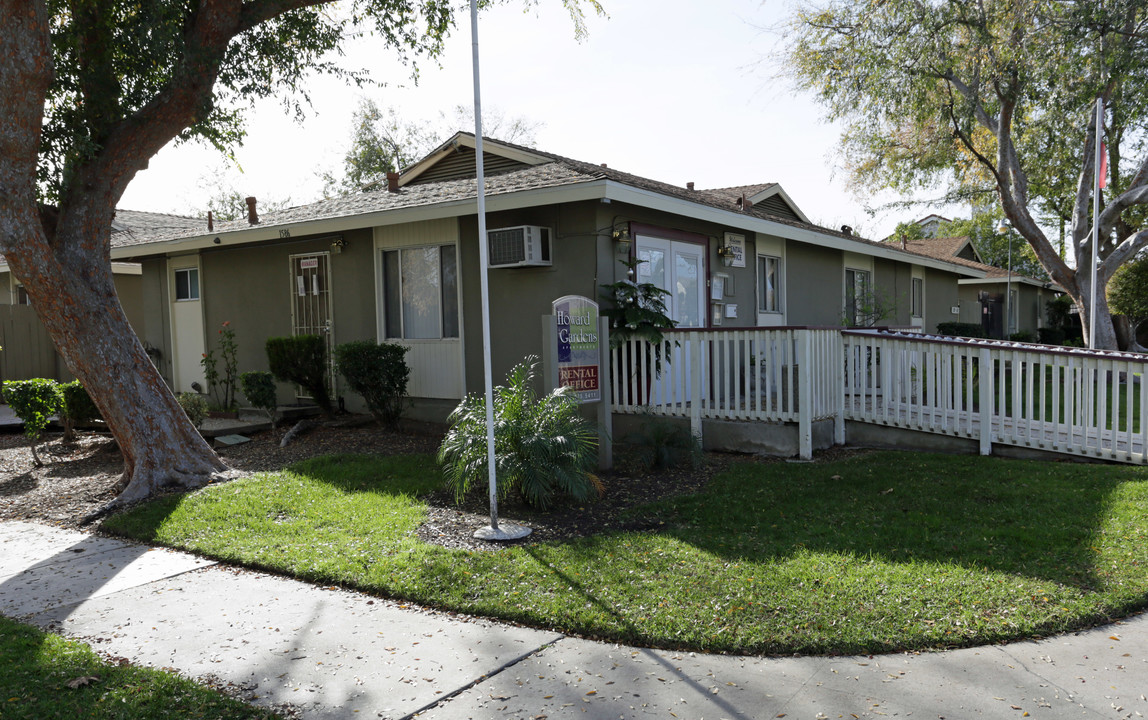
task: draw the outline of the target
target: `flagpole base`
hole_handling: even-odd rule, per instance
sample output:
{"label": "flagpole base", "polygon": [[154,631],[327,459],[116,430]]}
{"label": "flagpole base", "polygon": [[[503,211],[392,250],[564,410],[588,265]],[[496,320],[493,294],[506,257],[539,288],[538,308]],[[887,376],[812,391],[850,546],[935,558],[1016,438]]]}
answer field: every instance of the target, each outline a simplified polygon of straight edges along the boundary
{"label": "flagpole base", "polygon": [[533,531],[529,527],[512,523],[500,522],[498,528],[496,529],[489,525],[482,527],[475,531],[474,538],[491,541],[508,541],[521,539],[529,535]]}

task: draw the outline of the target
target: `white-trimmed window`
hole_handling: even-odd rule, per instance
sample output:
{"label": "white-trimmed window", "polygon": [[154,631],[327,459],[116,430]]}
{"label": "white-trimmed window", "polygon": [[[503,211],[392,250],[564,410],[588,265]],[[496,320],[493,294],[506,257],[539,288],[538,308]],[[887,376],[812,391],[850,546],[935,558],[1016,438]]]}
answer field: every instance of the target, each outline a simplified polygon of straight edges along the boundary
{"label": "white-trimmed window", "polygon": [[782,276],[782,261],[780,257],[764,255],[758,255],[757,259],[758,289],[758,312],[765,313],[783,313],[781,280]]}
{"label": "white-trimmed window", "polygon": [[922,318],[924,310],[924,279],[919,277],[913,277],[911,283],[911,316],[914,318]]}
{"label": "white-trimmed window", "polygon": [[174,271],[175,296],[175,301],[191,301],[200,299],[199,271],[198,268],[181,268]]}
{"label": "white-trimmed window", "polygon": [[383,251],[382,256],[385,335],[386,339],[438,339],[459,337],[458,281],[455,245],[437,245]]}
{"label": "white-trimmed window", "polygon": [[867,270],[851,268],[845,268],[845,319],[850,326],[867,326],[875,320],[875,309],[872,305],[874,299],[870,291],[871,273]]}
{"label": "white-trimmed window", "polygon": [[15,304],[20,305],[31,305],[30,297],[23,285],[17,285],[15,289]]}

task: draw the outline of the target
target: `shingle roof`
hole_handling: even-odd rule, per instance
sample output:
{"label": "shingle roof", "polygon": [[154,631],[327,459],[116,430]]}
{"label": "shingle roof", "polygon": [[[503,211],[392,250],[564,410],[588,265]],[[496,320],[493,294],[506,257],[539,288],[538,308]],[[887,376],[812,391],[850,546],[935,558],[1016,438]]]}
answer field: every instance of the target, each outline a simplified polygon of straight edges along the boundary
{"label": "shingle roof", "polygon": [[[956,236],[954,237],[926,238],[907,241],[906,246],[907,252],[945,261],[983,271],[988,278],[1007,278],[1009,274],[1008,270],[987,264],[969,260],[955,256],[968,241],[968,236]],[[1019,274],[1015,271],[1010,274],[1015,279],[1021,278],[1037,282],[1043,282],[1038,279]],[[899,241],[889,240],[885,244],[900,247]]]}
{"label": "shingle roof", "polygon": [[[493,143],[535,155],[541,160],[541,164],[485,177],[485,194],[492,196],[606,180],[686,201],[762,219],[869,246],[891,248],[885,244],[801,221],[769,214],[762,206],[753,206],[748,210],[741,207],[739,201],[743,191],[748,195],[770,187],[773,183],[706,190],[691,190],[605,167],[510,143],[491,141]],[[395,192],[382,188],[260,214],[261,226],[272,226],[336,219],[389,211],[469,201],[477,197],[477,180],[470,178],[403,185]],[[174,222],[168,225],[158,222],[147,228],[141,226],[128,233],[116,233],[112,239],[112,247],[129,247],[208,234],[205,222],[190,218],[180,218],[195,225],[187,226]],[[245,230],[251,227],[245,219],[215,223],[213,232],[220,233]],[[968,266],[967,262],[953,257],[941,258],[925,255],[949,263]],[[468,132],[459,134],[473,138]]]}
{"label": "shingle roof", "polygon": [[172,230],[187,232],[206,227],[206,220],[185,216],[161,213],[117,209],[112,225],[113,236],[119,234],[150,236],[152,234]]}

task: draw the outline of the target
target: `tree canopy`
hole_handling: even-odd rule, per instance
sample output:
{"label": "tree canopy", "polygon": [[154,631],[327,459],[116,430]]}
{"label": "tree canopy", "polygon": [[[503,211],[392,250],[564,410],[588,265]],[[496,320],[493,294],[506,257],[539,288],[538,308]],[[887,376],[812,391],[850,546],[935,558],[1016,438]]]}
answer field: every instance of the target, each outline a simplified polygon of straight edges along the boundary
{"label": "tree canopy", "polygon": [[[921,2],[910,0],[858,3],[837,0],[818,6],[806,2],[795,10],[783,59],[797,83],[813,91],[831,119],[844,123],[841,154],[854,185],[862,191],[888,188],[902,192],[941,191],[943,199],[988,202],[992,194],[1050,276],[1087,309],[1090,284],[1087,271],[1092,253],[1090,208],[1093,167],[1092,103],[1100,96],[1109,108],[1104,121],[1109,173],[1104,212],[1100,216],[1100,284],[1148,242],[1148,233],[1138,232],[1148,197],[1148,43],[1143,42],[1148,6],[1137,0],[1001,0]],[[1062,261],[1041,227],[1062,218],[1071,224],[1072,262]],[[1112,347],[1115,341],[1102,291],[1098,296],[1097,347]]]}

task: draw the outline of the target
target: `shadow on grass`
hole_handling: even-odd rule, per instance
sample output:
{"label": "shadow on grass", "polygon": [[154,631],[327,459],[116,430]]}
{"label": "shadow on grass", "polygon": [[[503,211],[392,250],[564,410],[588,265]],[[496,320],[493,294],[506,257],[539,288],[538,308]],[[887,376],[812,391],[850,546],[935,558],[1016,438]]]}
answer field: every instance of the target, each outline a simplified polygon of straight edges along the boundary
{"label": "shadow on grass", "polygon": [[1027,576],[1090,590],[1101,582],[1096,570],[1097,535],[1110,510],[1111,494],[1125,482],[1144,483],[1143,473],[1135,468],[882,451],[836,464],[740,463],[715,478],[704,493],[668,503],[660,509],[668,515],[671,536],[725,558],[762,561],[789,556],[800,549],[878,557],[890,562],[922,561],[959,564]]}

